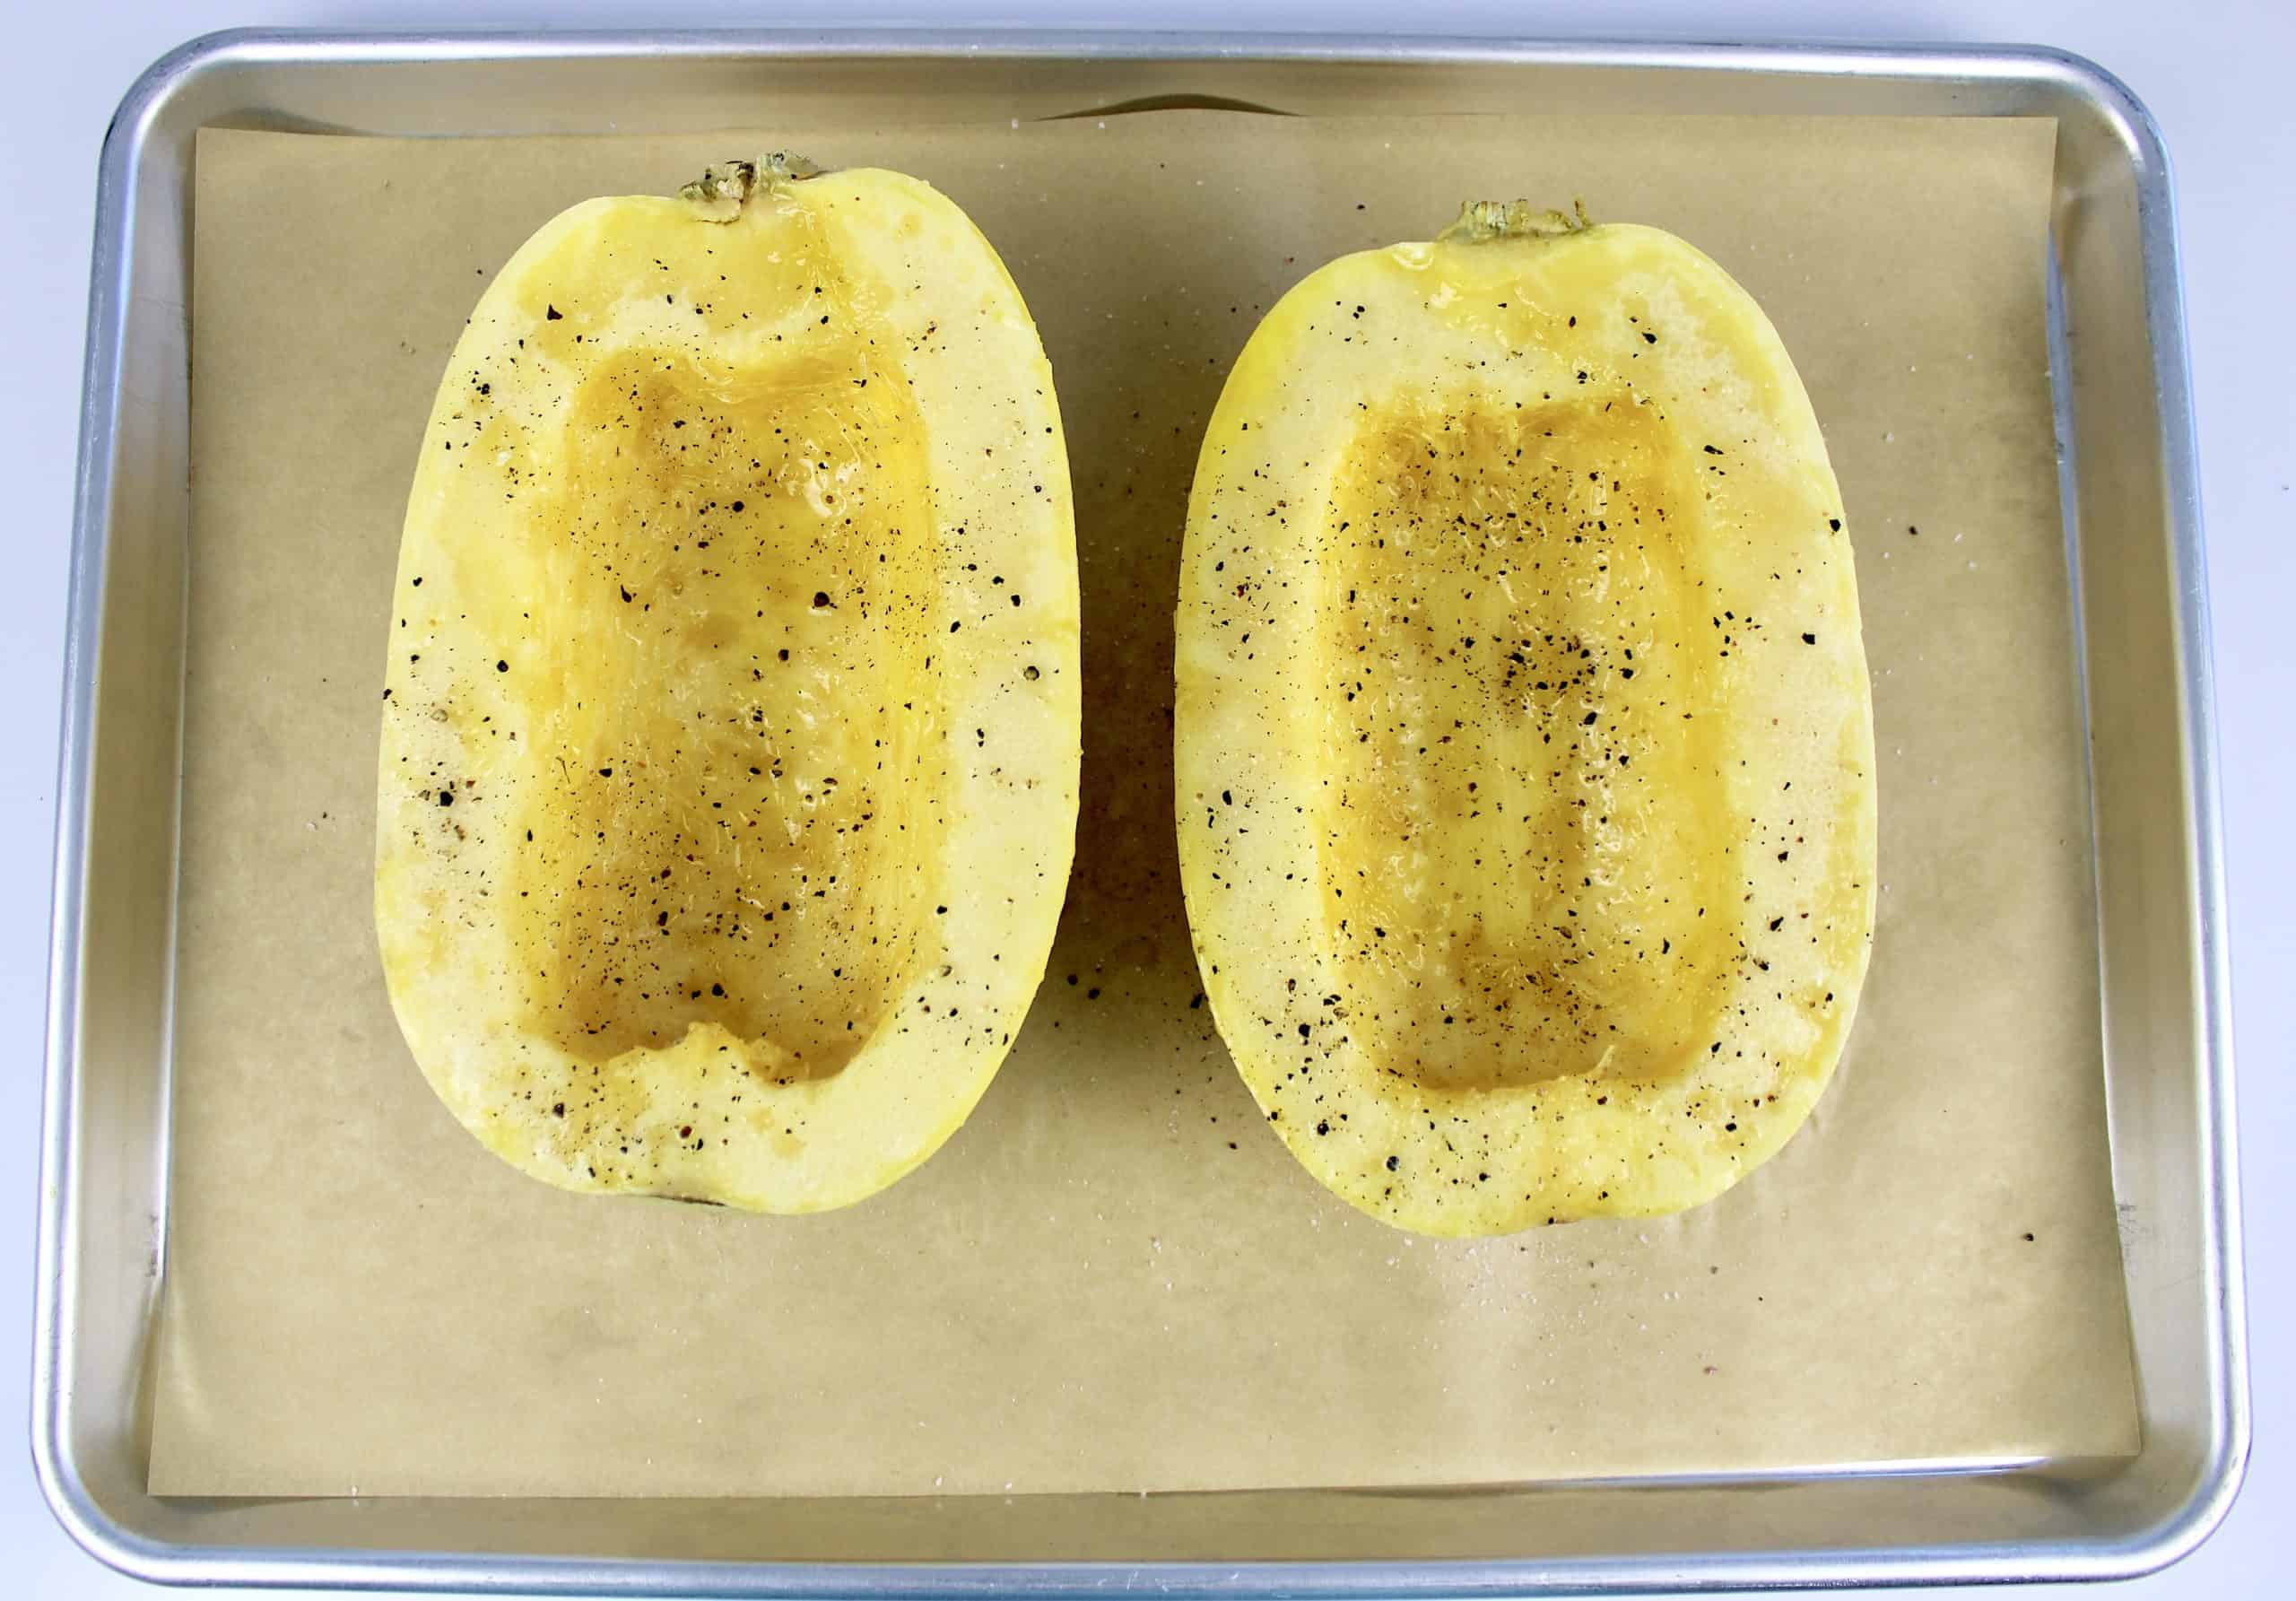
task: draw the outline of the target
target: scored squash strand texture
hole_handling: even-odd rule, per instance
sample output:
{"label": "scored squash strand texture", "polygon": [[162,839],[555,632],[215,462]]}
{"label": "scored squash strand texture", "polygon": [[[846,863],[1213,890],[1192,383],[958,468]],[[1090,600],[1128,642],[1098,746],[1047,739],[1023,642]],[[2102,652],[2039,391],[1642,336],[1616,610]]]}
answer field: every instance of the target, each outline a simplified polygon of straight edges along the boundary
{"label": "scored squash strand texture", "polygon": [[742,163],[673,198],[617,197],[580,204],[544,224],[486,290],[451,358],[422,446],[394,592],[381,742],[376,919],[391,996],[413,1054],[446,1105],[488,1147],[525,1171],[570,1188],[660,1194],[770,1211],[809,1211],[859,1200],[920,1163],[965,1119],[1003,1057],[1042,973],[1071,861],[1079,754],[1075,561],[1065,453],[1050,375],[1030,316],[995,253],[954,204],[913,178],[871,170],[810,178]]}
{"label": "scored squash strand texture", "polygon": [[1311,1175],[1372,1216],[1431,1234],[1475,1235],[1593,1215],[1664,1214],[1706,1201],[1776,1153],[1810,1113],[1848,1033],[1871,940],[1876,831],[1871,711],[1850,545],[1817,421],[1785,348],[1754,301],[1714,263],[1666,232],[1483,204],[1439,240],[1342,257],[1307,278],[1266,316],[1239,360],[1207,431],[1190,505],[1177,621],[1177,792],[1184,889],[1209,1000],[1239,1069],[1268,1121]]}

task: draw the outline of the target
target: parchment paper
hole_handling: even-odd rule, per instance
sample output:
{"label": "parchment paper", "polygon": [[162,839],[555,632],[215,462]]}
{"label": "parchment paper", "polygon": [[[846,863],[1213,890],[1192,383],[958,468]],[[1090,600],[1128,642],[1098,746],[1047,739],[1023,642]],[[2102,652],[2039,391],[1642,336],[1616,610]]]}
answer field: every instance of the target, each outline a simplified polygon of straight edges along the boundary
{"label": "parchment paper", "polygon": [[[1427,1484],[2130,1452],[2137,1431],[2105,1134],[2086,803],[2045,360],[2043,265],[2053,124],[2037,121],[1348,119],[1165,111],[884,135],[793,126],[719,137],[418,142],[209,131],[197,146],[193,531],[173,1171],[150,1478],[157,1492],[235,1494],[883,1494]],[[1000,248],[1044,330],[1073,450],[1084,600],[1085,763],[1079,858],[1050,978],[996,1085],[968,1126],[918,1174],[850,1212],[790,1221],[552,1192],[486,1155],[430,1097],[387,1012],[370,917],[375,756],[390,581],[404,497],[430,394],[470,305],[514,247],[560,206],[596,193],[667,190],[711,159],[779,147],[916,171],[957,198]],[[1280,290],[1335,252],[1431,234],[1466,196],[1525,196],[1672,228],[1714,255],[1769,308],[1809,384],[1843,485],[1862,582],[1882,764],[1881,927],[1862,1014],[1834,1088],[1786,1153],[1715,1205],[1667,1222],[1578,1224],[1481,1244],[1417,1241],[1353,1214],[1307,1179],[1258,1121],[1196,995],[1176,869],[1170,774],[1170,612],[1187,486],[1200,427],[1239,344]]]}

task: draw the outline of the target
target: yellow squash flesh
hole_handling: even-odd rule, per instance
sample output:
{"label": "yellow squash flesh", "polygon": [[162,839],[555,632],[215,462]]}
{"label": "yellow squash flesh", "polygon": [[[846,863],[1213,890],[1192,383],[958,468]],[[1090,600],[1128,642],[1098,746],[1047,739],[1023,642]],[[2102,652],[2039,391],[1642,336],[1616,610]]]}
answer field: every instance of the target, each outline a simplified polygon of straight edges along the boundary
{"label": "yellow squash flesh", "polygon": [[1868,953],[1874,898],[1875,801],[1870,702],[1852,559],[1839,492],[1805,387],[1761,309],[1718,265],[1669,233],[1476,205],[1441,239],[1343,257],[1305,279],[1263,321],[1236,364],[1206,435],[1190,505],[1177,622],[1177,786],[1183,883],[1208,997],[1240,1072],[1273,1127],[1315,1178],[1370,1214],[1418,1232],[1472,1236],[1595,1215],[1666,1214],[1707,1201],[1777,1152],[1810,1113],[1847,1039]]}
{"label": "yellow squash flesh", "polygon": [[802,179],[740,163],[675,198],[595,199],[547,222],[487,289],[452,357],[422,443],[396,579],[381,741],[375,917],[389,990],[406,1040],[439,1098],[485,1146],[526,1172],[570,1189],[657,1194],[772,1212],[814,1211],[861,1200],[918,1165],[967,1118],[1003,1058],[1042,975],[1071,864],[1080,759],[1076,566],[1065,450],[1048,367],[1026,308],[994,251],[954,204],[911,178],[868,170]]}

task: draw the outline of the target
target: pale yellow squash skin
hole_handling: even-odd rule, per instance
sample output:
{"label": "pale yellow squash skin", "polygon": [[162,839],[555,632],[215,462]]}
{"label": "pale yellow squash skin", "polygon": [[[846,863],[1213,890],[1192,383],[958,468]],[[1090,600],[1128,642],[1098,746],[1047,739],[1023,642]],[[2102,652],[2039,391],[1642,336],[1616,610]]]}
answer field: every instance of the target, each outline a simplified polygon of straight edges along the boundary
{"label": "pale yellow squash skin", "polygon": [[1431,1235],[1479,1235],[1588,1216],[1666,1214],[1707,1201],[1779,1151],[1818,1101],[1849,1031],[1871,940],[1876,857],[1871,704],[1850,545],[1818,422],[1787,352],[1761,309],[1718,266],[1676,237],[1642,226],[1591,226],[1515,207],[1479,207],[1442,239],[1343,257],[1308,277],[1267,315],[1239,358],[1208,429],[1191,500],[1177,621],[1177,818],[1187,902],[1209,1001],[1242,1075],[1273,1127],[1313,1177],[1373,1217]]}
{"label": "pale yellow squash skin", "polygon": [[1072,860],[1080,753],[1076,567],[1065,455],[1049,370],[1028,310],[992,248],[952,203],[911,178],[867,170],[580,204],[544,225],[487,289],[451,359],[422,447],[394,592],[380,753],[376,918],[388,988],[412,1054],[448,1109],[489,1149],[527,1173],[573,1190],[636,1192],[791,1214],[852,1204],[914,1170],[964,1122],[1006,1053],[1043,972]]}

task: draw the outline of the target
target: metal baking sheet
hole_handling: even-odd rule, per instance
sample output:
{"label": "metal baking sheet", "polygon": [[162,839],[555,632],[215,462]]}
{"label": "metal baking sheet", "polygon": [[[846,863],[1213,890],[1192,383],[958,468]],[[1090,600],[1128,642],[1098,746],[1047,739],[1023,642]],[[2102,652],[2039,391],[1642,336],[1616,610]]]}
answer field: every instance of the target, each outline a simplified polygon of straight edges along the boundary
{"label": "metal baking sheet", "polygon": [[[2093,68],[2051,56],[1615,48],[873,36],[340,40],[240,36],[192,47],[153,69],[126,105],[105,152],[61,800],[37,1434],[42,1476],[69,1527],[107,1558],[157,1577],[810,1592],[889,1582],[868,1564],[909,1561],[893,1588],[1092,1588],[1119,1575],[1185,1588],[1419,1590],[2109,1574],[2166,1560],[2221,1516],[2245,1448],[2217,902],[2196,537],[2163,171],[2144,114]],[[1883,1479],[1823,1466],[1754,1484],[1664,1479],[1451,1492],[1437,1499],[1285,1491],[1189,1497],[957,1498],[947,1501],[188,1501],[144,1496],[149,1312],[162,1246],[184,565],[186,212],[193,134],[203,125],[412,134],[595,131],[601,86],[611,82],[620,130],[728,126],[762,93],[915,94],[926,83],[952,114],[1022,117],[1178,97],[1309,110],[1544,108],[1589,111],[2048,116],[2057,119],[2058,401],[2087,648],[2109,1093],[2146,1445],[2135,1459]]]}

